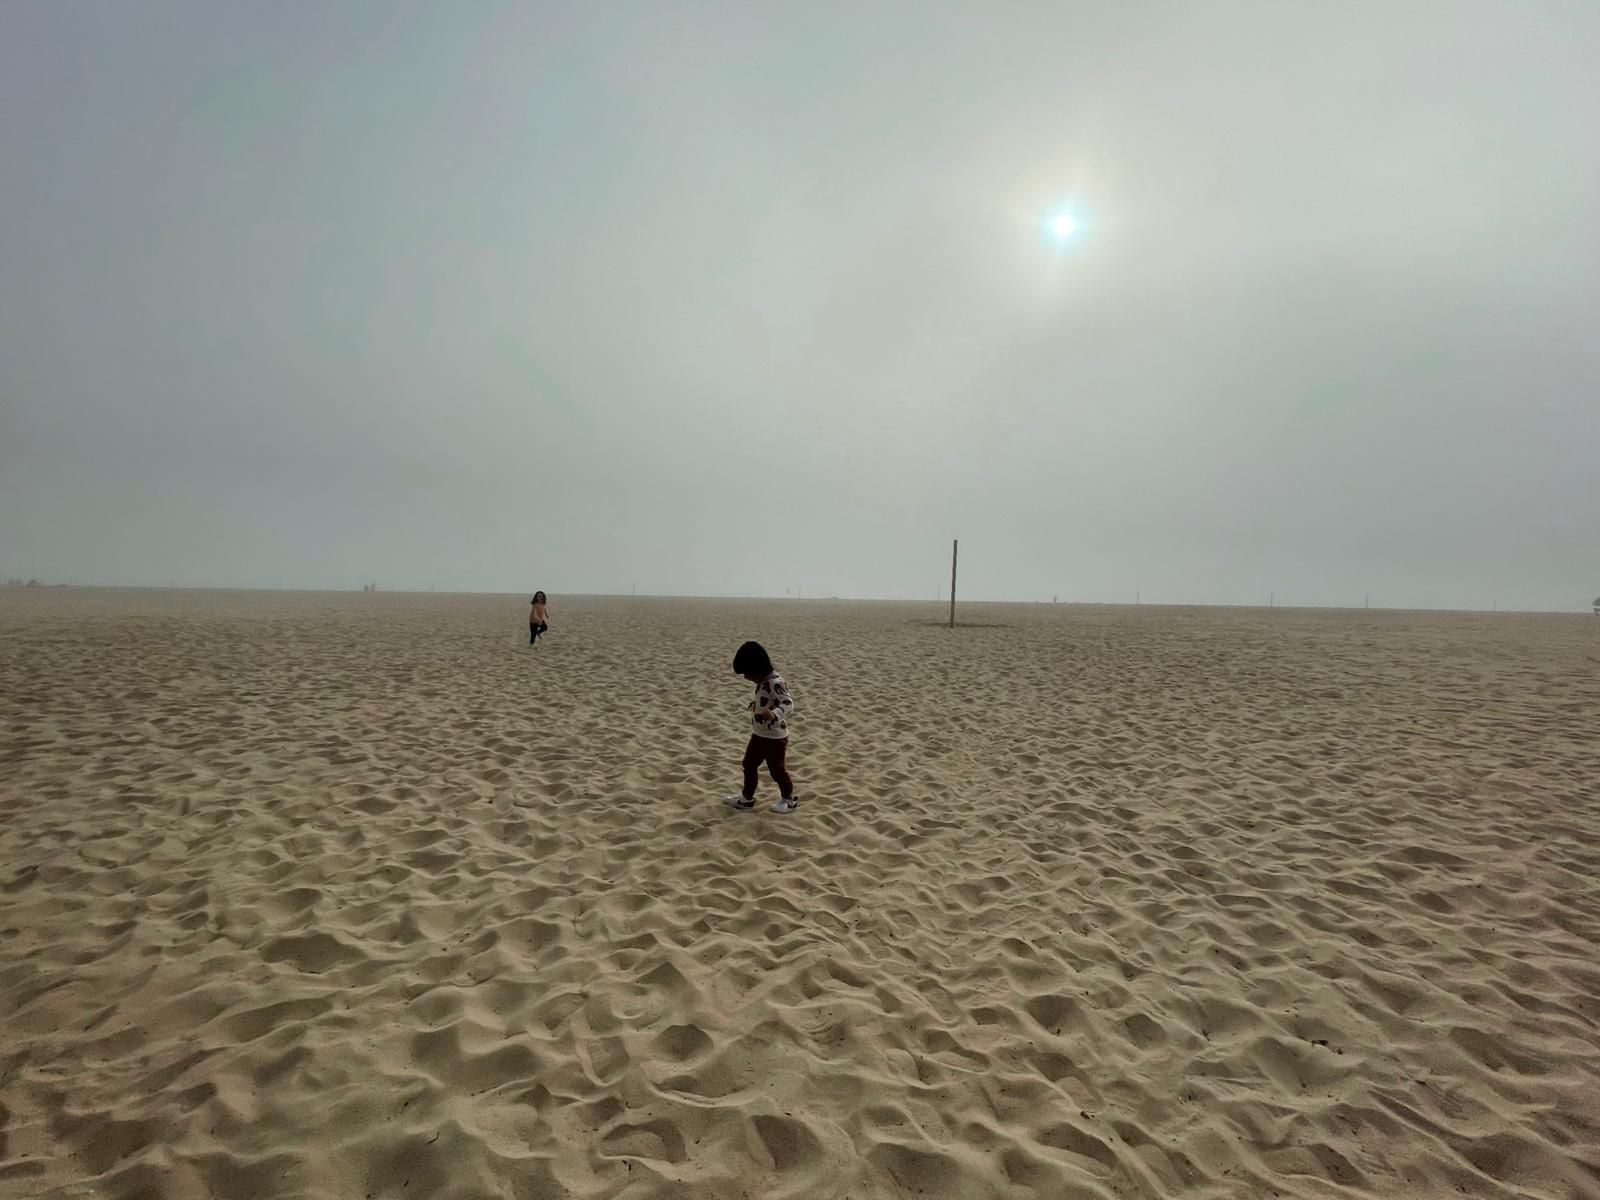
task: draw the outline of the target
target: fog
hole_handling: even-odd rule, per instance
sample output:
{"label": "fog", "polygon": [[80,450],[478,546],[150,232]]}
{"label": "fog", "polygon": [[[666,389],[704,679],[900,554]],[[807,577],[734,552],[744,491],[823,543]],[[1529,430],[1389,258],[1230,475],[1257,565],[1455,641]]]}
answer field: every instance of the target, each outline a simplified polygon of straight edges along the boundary
{"label": "fog", "polygon": [[[996,599],[1310,604],[1577,609],[1600,591],[1600,236],[1600,7],[1588,3],[555,5],[72,4],[14,0],[0,8],[0,575],[89,583],[475,590],[935,598],[960,537],[963,594]],[[1065,211],[1078,228],[1057,240],[1047,225]]]}

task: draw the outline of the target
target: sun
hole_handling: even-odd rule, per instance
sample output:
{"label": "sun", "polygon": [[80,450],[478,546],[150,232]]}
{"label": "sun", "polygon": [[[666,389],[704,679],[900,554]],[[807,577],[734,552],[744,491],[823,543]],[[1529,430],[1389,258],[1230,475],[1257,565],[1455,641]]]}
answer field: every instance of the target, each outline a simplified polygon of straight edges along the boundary
{"label": "sun", "polygon": [[1098,236],[1099,224],[1093,213],[1079,197],[1060,197],[1048,207],[1035,210],[1032,224],[1036,237],[1053,259],[1062,260],[1077,256]]}

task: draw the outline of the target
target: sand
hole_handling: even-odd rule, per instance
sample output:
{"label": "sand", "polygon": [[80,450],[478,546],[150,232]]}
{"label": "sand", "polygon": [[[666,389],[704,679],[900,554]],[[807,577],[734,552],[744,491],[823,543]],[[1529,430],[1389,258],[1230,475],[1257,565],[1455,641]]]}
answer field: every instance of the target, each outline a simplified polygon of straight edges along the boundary
{"label": "sand", "polygon": [[[525,647],[525,597],[10,590],[0,598],[0,1197],[436,1198],[1537,1197],[1600,1197],[1600,620],[1587,617],[974,605],[955,634],[919,605],[553,598],[553,634],[534,652]],[[725,811],[745,733],[747,688],[726,666],[745,636],[765,640],[799,700],[790,760],[805,802],[795,816]]]}

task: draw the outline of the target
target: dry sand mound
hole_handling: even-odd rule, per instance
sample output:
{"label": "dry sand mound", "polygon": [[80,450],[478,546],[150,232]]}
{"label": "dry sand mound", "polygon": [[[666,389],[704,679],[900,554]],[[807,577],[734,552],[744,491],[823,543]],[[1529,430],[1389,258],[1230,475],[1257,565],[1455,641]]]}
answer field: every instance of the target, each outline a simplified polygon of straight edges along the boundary
{"label": "dry sand mound", "polygon": [[[528,651],[518,598],[12,591],[0,601],[0,1197],[162,1198],[952,1197],[1595,1197],[1600,1186],[1600,624],[1590,618],[993,607],[952,636],[914,606],[557,600],[551,641]],[[807,802],[795,817],[727,813],[717,800],[735,781],[748,697],[726,663],[744,636],[766,640],[800,700],[791,764]]]}

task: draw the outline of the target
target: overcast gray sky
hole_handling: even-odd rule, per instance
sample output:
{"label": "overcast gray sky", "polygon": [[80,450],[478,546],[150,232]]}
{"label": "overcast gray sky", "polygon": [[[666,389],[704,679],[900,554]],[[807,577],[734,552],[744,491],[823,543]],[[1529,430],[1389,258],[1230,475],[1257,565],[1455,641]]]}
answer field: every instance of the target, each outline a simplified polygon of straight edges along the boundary
{"label": "overcast gray sky", "polygon": [[[73,3],[9,0],[0,9],[0,574],[89,582],[627,592],[933,597],[961,537],[964,593],[994,598],[1320,603],[1576,608],[1600,589],[1600,6],[1591,2],[915,3]],[[1082,228],[1058,246],[1044,223],[1065,208]]]}

